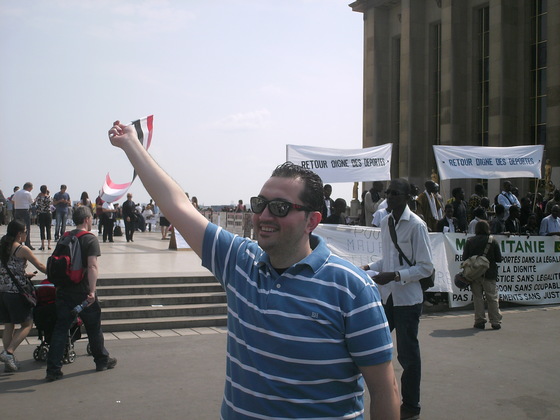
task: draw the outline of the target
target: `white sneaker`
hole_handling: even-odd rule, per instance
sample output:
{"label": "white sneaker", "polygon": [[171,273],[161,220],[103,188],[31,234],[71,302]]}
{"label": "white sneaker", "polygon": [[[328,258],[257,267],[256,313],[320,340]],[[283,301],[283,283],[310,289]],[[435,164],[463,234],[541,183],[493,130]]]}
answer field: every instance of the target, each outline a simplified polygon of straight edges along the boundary
{"label": "white sneaker", "polygon": [[18,370],[18,368],[16,364],[14,356],[9,354],[8,354],[5,350],[0,353],[0,360],[3,362],[14,372]]}

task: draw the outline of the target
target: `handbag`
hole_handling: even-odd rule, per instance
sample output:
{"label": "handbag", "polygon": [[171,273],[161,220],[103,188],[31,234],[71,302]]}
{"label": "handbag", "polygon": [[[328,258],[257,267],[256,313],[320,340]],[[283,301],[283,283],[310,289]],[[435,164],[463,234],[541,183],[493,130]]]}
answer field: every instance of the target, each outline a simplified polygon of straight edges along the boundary
{"label": "handbag", "polygon": [[5,263],[4,265],[13,282],[19,290],[19,294],[21,295],[23,299],[29,306],[33,308],[37,305],[37,297],[34,286],[30,279],[26,278],[26,285],[22,286],[17,280],[9,268]]}
{"label": "handbag", "polygon": [[[393,218],[389,216],[388,224],[391,238],[398,252],[401,259],[401,265],[402,263],[402,258],[406,261],[409,266],[413,266],[413,265],[403,252],[399,245],[398,245],[396,232]],[[420,279],[419,282],[423,291],[425,291],[435,285],[434,279],[435,277],[435,270],[434,268],[430,276]]]}
{"label": "handbag", "polygon": [[456,286],[460,289],[464,289],[470,285],[473,281],[483,275],[488,270],[490,263],[486,256],[493,241],[493,237],[489,236],[486,246],[482,255],[473,255],[461,263],[461,271],[455,277],[454,281]]}

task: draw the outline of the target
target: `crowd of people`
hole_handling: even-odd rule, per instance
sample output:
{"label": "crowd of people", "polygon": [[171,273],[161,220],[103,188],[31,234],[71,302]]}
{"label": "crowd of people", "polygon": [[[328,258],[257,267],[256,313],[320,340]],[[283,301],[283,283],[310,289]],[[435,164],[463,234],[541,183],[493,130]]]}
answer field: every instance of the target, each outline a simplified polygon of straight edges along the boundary
{"label": "crowd of people", "polygon": [[[213,224],[201,214],[196,197],[191,200],[138,143],[134,130],[116,122],[109,132],[112,144],[124,150],[149,191],[162,206],[163,211],[152,202],[142,207],[133,202],[131,193],[121,205],[97,199],[93,204],[85,192],[73,207],[65,185],[51,198],[46,185],[35,199],[31,194],[34,185],[27,183],[4,202],[12,203],[13,219],[0,246],[2,265],[2,300],[0,319],[6,324],[4,346],[0,358],[12,372],[19,368],[13,353],[30,328],[28,313],[10,312],[10,293],[15,293],[6,276],[8,266],[24,277],[27,260],[44,273],[45,268],[32,253],[34,249],[28,242],[30,224],[38,222],[41,230],[41,249],[51,249],[50,227],[56,219],[55,242],[64,234],[69,215],[73,215],[77,230],[91,230],[95,213],[103,241],[113,242],[115,220],[123,220],[126,240],[133,243],[135,230],[145,230],[148,221],[158,216],[164,240],[171,221],[228,292],[228,371],[232,373],[225,389],[222,411],[223,418],[249,411],[259,417],[271,413],[288,413],[294,417],[310,414],[335,417],[363,412],[364,379],[371,395],[371,410],[384,418],[419,419],[421,363],[418,329],[424,296],[421,281],[435,274],[427,232],[473,232],[464,249],[463,260],[482,251],[491,259],[491,268],[471,287],[475,303],[475,328],[483,329],[486,322],[483,295],[489,303],[488,316],[493,330],[502,328],[495,284],[501,251],[491,234],[560,235],[560,192],[557,188],[546,202],[529,194],[521,197],[510,181],[503,181],[503,190],[491,201],[480,183],[467,201],[463,188],[453,188],[451,199],[444,203],[435,180],[426,181],[424,192],[403,179],[392,180],[384,192],[384,183],[376,182],[363,196],[360,224],[381,227],[383,259],[359,268],[331,254],[321,238],[311,234],[319,223],[348,224],[346,200],[331,198],[332,186],[323,184],[316,174],[288,162],[277,167],[250,204],[256,242],[233,234]],[[117,364],[104,347],[97,328],[99,309],[95,292],[96,268],[86,286],[75,293],[89,302],[90,343],[96,343],[94,354],[97,370],[111,369]],[[62,379],[59,344],[47,364],[47,381]],[[391,330],[395,329],[398,360],[403,369],[400,396],[392,364]],[[67,310],[79,300],[69,292],[66,303],[59,304],[60,331],[67,330],[69,318]],[[93,267],[100,249],[91,245],[86,268]],[[246,211],[241,199],[234,211]],[[282,387],[284,381],[301,386]],[[294,398],[309,403],[293,405]]]}
{"label": "crowd of people", "polygon": [[[126,200],[122,204],[106,202],[99,195],[93,203],[86,191],[82,192],[79,201],[72,202],[66,185],[60,185],[60,191],[52,195],[46,185],[41,185],[39,193],[34,198],[32,191],[34,187],[31,182],[26,182],[21,190],[17,185],[13,190],[13,194],[6,197],[0,189],[0,225],[7,225],[11,220],[20,219],[25,223],[29,233],[32,226],[39,226],[41,244],[37,250],[54,250],[54,244],[66,231],[69,226],[74,226],[72,216],[76,209],[83,206],[90,208],[93,214],[93,224],[98,226],[98,231],[104,242],[114,242],[114,236],[123,236],[122,227],[127,242],[134,242],[133,236],[135,231],[150,232],[160,226],[162,240],[169,239],[169,232],[170,224],[153,200],[143,205],[132,201],[132,194],[128,193]],[[32,251],[37,249],[31,244],[29,234],[24,244]],[[198,208],[197,198],[193,196],[192,201],[194,206]],[[242,200],[237,207],[241,208]]]}
{"label": "crowd of people", "polygon": [[[475,233],[475,225],[482,220],[488,221],[491,234],[519,235],[560,235],[560,188],[553,189],[544,199],[542,193],[528,193],[522,196],[510,180],[503,181],[503,190],[493,198],[487,197],[483,184],[476,184],[472,195],[467,199],[463,187],[452,188],[450,200],[445,201],[440,193],[438,184],[432,180],[427,180],[421,193],[416,185],[411,184],[411,196],[408,204],[410,209],[426,223],[429,232]],[[356,224],[379,227],[382,219],[388,215],[387,202],[383,182],[374,182],[372,187],[362,194],[360,217],[354,221],[345,215],[348,215],[345,199],[331,199],[332,187],[327,184],[324,188],[324,196],[323,223],[344,224]]]}

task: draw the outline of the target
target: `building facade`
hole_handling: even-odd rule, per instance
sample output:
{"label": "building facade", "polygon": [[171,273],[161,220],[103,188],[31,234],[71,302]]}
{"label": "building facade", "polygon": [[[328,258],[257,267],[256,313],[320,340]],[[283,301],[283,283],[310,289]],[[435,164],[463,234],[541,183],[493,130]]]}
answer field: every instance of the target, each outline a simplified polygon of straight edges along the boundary
{"label": "building facade", "polygon": [[[350,4],[353,11],[362,13],[364,18],[364,91],[363,146],[368,147],[393,142],[392,176],[405,178],[422,187],[436,167],[432,145],[488,146],[499,147],[542,144],[545,149],[544,160],[549,159],[552,166],[552,180],[560,189],[560,0],[358,0]],[[487,180],[455,180],[442,182],[442,193],[449,198],[450,187],[463,186],[469,194],[473,183]],[[515,183],[522,193],[534,189],[535,179],[515,179]],[[501,180],[491,180],[487,182],[489,197],[499,192]]]}

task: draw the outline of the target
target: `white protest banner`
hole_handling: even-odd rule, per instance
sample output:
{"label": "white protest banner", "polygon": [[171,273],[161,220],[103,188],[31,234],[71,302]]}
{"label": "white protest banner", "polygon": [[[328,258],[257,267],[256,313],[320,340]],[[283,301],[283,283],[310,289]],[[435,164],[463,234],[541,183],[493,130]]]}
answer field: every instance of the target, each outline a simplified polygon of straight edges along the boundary
{"label": "white protest banner", "polygon": [[392,148],[392,143],[369,148],[357,149],[332,149],[293,145],[287,145],[286,160],[311,170],[318,174],[324,182],[350,182],[391,180],[390,167]]}
{"label": "white protest banner", "polygon": [[[314,230],[314,234],[322,237],[326,242],[331,252],[359,267],[382,258],[381,237],[381,232],[379,228],[361,226],[331,225],[321,224]],[[429,234],[432,251],[433,262],[436,272],[434,286],[428,290],[432,292],[452,292],[450,275],[447,264],[446,248],[440,234]]]}
{"label": "white protest banner", "polygon": [[541,169],[544,149],[543,145],[505,147],[448,146],[440,146],[434,145],[433,148],[440,179],[464,179],[475,178],[490,179],[526,177],[541,178]]}
{"label": "white protest banner", "polygon": [[[560,241],[559,237],[535,236],[511,236],[495,235],[494,238],[499,242],[503,260],[499,265],[497,285],[500,301],[512,302],[529,305],[554,304],[560,303]],[[453,276],[460,271],[460,266],[464,245],[469,234],[440,234],[446,244],[446,253],[448,257],[449,272]],[[456,307],[464,306],[472,302],[472,295],[469,288],[460,291],[453,283],[453,292],[449,296],[449,307]]]}

